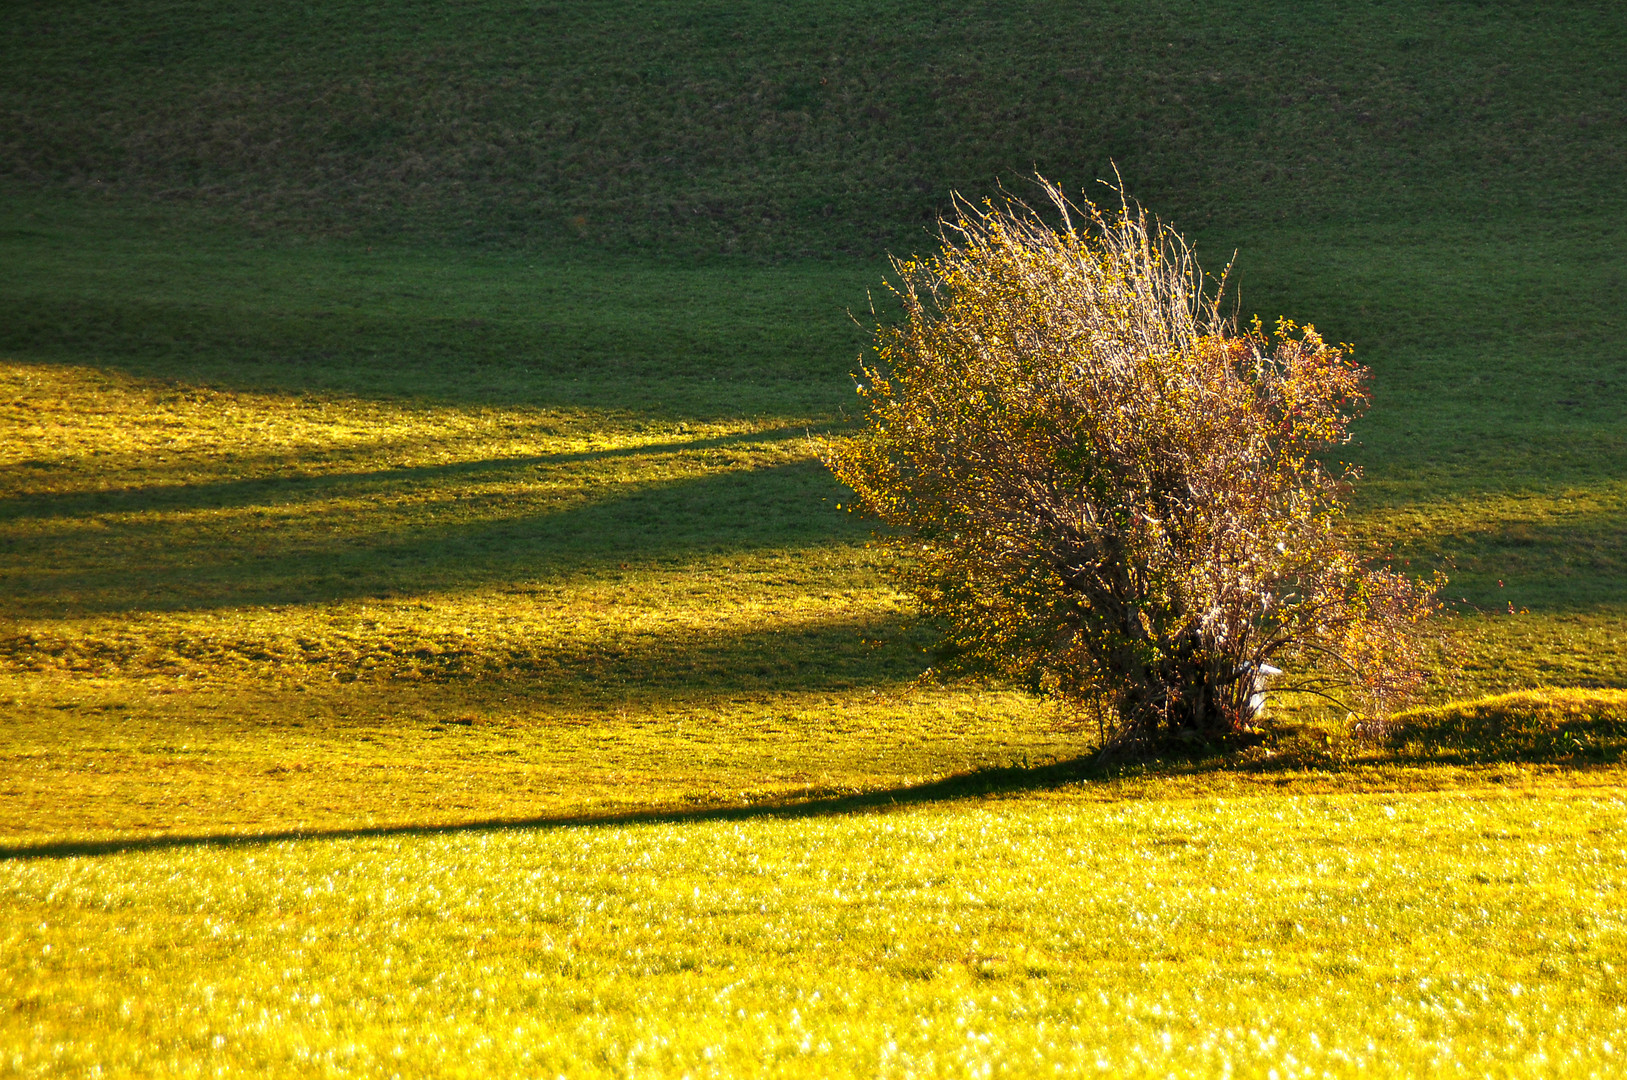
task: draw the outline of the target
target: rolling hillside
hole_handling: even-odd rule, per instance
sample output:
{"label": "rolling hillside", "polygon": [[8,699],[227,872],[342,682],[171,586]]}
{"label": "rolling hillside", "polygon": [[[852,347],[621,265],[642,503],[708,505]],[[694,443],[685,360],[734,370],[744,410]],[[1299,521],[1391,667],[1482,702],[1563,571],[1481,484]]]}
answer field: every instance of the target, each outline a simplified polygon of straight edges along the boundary
{"label": "rolling hillside", "polygon": [[1627,80],[1618,58],[1627,12],[1615,4],[1072,3],[1048,0],[1009,4],[563,0],[244,5],[224,0],[64,5],[26,0],[10,5],[0,53],[0,174],[22,184],[199,203],[252,228],[507,244],[562,240],[670,251],[746,250],[763,256],[861,254],[915,246],[953,188],[977,195],[1038,170],[1083,185],[1118,163],[1132,192],[1185,229],[1226,233],[1261,222],[1352,223],[1449,216],[1480,224],[1587,212],[1622,200]]}
{"label": "rolling hillside", "polygon": [[[1627,7],[1602,3],[1028,3],[418,0],[243,4],[234,0],[9,0],[0,19],[0,1004],[0,1061],[18,1074],[631,1075],[1618,1075],[1627,1038],[1627,543],[1627,63]],[[1080,189],[1118,164],[1129,191],[1196,241],[1211,271],[1233,253],[1240,310],[1313,322],[1373,369],[1373,405],[1346,450],[1363,467],[1352,527],[1409,569],[1453,576],[1441,679],[1382,739],[1359,739],[1343,711],[1273,699],[1265,743],[1134,762],[1092,760],[1096,731],[1007,686],[922,680],[931,638],[807,437],[841,425],[890,252],[921,250],[950,193],[1022,192],[1033,169]]]}

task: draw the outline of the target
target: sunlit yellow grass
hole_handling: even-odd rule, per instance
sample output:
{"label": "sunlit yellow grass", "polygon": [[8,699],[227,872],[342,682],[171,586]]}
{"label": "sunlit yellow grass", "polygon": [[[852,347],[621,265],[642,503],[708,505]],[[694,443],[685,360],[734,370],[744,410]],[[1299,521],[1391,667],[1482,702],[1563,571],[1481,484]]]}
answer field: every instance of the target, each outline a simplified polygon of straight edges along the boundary
{"label": "sunlit yellow grass", "polygon": [[[1627,1031],[1622,922],[1624,774],[1604,741],[1558,754],[1540,738],[1461,753],[1454,731],[1513,717],[1522,733],[1583,733],[1579,717],[1620,717],[1620,692],[1526,694],[1402,717],[1391,743],[1350,741],[1340,724],[1272,704],[1286,741],[1225,759],[1162,763],[1119,777],[1066,765],[1093,743],[1025,694],[1000,688],[919,684],[925,637],[808,448],[820,415],[683,422],[624,411],[253,391],[145,380],[84,366],[4,363],[0,375],[0,1001],[0,1061],[14,1072],[629,1075],[1355,1074],[1616,1073]],[[1463,668],[1438,696],[1622,676],[1621,621],[1606,608],[1455,617]],[[1603,482],[1573,505],[1509,495],[1483,500],[1496,530],[1604,527],[1620,509]],[[1371,508],[1361,527],[1406,542],[1486,527],[1475,504]]]}
{"label": "sunlit yellow grass", "polygon": [[[153,832],[235,832],[534,817],[636,807],[714,805],[905,787],[982,766],[1066,759],[1089,749],[1089,733],[1058,728],[1048,711],[1021,694],[915,685],[924,639],[901,629],[909,612],[812,458],[806,433],[817,416],[686,423],[589,410],[253,392],[139,380],[95,368],[13,363],[0,366],[0,545],[0,696],[6,788],[0,831],[8,842]],[[1468,661],[1459,692],[1499,688],[1550,666],[1556,679],[1622,662],[1606,639],[1620,627],[1519,614],[1465,622]]]}
{"label": "sunlit yellow grass", "polygon": [[1084,744],[1022,694],[913,686],[924,660],[899,625],[903,605],[856,530],[824,498],[832,494],[795,419],[657,424],[618,414],[237,392],[153,384],[91,369],[12,364],[0,368],[7,404],[0,540],[8,554],[0,598],[0,700],[8,719],[0,749],[7,783],[0,832],[7,841],[159,831],[208,832],[524,817],[632,806],[718,804],[908,785],[983,765],[1071,756]]}
{"label": "sunlit yellow grass", "polygon": [[[535,565],[514,562],[515,534],[552,516],[674,484],[812,461],[805,433],[771,420],[656,430],[628,418],[530,409],[471,409],[206,391],[176,393],[87,370],[10,365],[0,391],[8,398],[5,499],[25,509],[3,523],[12,558],[4,603],[18,619],[9,659],[27,670],[136,671],[167,666],[223,678],[240,669],[349,677],[382,661],[395,676],[477,655],[491,666],[512,669],[516,651],[547,649],[550,644],[710,630],[733,634],[873,616],[896,609],[896,596],[869,571],[861,545],[842,542],[799,563],[744,566],[706,557],[601,565],[597,553],[628,546],[623,536],[582,534],[553,538],[573,565],[557,566],[561,552],[538,544]],[[441,556],[449,539],[479,529],[490,536],[487,555],[504,573]],[[349,561],[328,590],[323,557]],[[802,588],[820,575],[833,579],[823,588]]]}
{"label": "sunlit yellow grass", "polygon": [[1268,1075],[1615,1075],[1627,1046],[1627,807],[1621,787],[1573,791],[1545,787],[1502,792],[1093,802],[1086,796],[974,801],[851,816],[519,830],[141,851],[115,856],[0,862],[0,901],[10,913],[0,965],[0,1040],[15,1071],[208,1074],[308,1071],[334,1075]]}

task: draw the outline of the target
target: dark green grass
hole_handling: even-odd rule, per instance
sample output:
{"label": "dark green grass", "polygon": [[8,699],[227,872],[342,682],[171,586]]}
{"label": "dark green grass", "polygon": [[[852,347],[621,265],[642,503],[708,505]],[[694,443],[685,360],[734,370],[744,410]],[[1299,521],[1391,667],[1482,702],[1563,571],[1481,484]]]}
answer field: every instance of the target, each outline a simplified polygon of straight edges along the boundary
{"label": "dark green grass", "polygon": [[923,2],[735,4],[696,0],[393,2],[247,6],[226,1],[65,5],[33,1],[10,4],[0,52],[0,173],[31,184],[199,202],[250,226],[507,244],[555,238],[672,251],[749,250],[765,256],[859,254],[916,246],[953,187],[975,196],[1038,168],[1054,178],[1083,185],[1118,163],[1132,191],[1189,229],[1294,221],[1333,226],[1453,215],[1477,224],[1573,216],[1620,194],[1627,81],[1619,60],[1627,16],[1616,4],[1062,2],[947,5]]}
{"label": "dark green grass", "polygon": [[1376,537],[1418,567],[1445,566],[1456,580],[1451,593],[1476,607],[1572,613],[1627,606],[1627,424],[1627,363],[1620,340],[1627,290],[1623,219],[1603,213],[1570,219],[1530,221],[1491,231],[1445,214],[1421,222],[1325,231],[1291,227],[1253,230],[1236,238],[1242,309],[1314,321],[1331,339],[1355,343],[1355,357],[1373,369],[1372,405],[1343,454],[1364,469],[1355,504]]}
{"label": "dark green grass", "polygon": [[831,412],[866,335],[845,312],[855,306],[868,319],[867,287],[880,284],[881,263],[760,265],[717,261],[701,266],[571,250],[484,253],[443,245],[425,247],[292,236],[248,237],[172,207],[93,206],[20,192],[4,210],[0,277],[9,315],[0,326],[0,350],[10,355],[108,364],[142,377],[241,389],[271,389],[455,402],[607,410],[631,417],[703,419],[776,416],[802,421]]}

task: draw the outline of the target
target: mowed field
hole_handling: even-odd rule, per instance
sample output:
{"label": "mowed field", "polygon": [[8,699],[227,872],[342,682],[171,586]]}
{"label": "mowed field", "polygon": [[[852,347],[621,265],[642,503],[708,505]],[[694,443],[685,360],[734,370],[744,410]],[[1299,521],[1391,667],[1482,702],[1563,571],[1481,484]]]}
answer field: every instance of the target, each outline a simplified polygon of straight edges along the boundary
{"label": "mowed field", "polygon": [[[1620,312],[1627,310],[1627,86],[1611,57],[1627,37],[1612,9],[1399,8],[1365,13],[1036,6],[1013,13],[670,4],[333,8],[321,19],[198,4],[20,8],[0,87],[0,1071],[32,1074],[661,1075],[1617,1074],[1627,1042],[1627,691],[1627,365]],[[1354,741],[1340,715],[1274,702],[1274,738],[1248,751],[1108,766],[1090,761],[1095,736],[1015,688],[923,680],[932,641],[814,451],[854,405],[850,373],[886,303],[884,251],[926,250],[951,185],[981,195],[1035,167],[1081,188],[1109,161],[1219,269],[1234,252],[1241,310],[1314,322],[1374,369],[1374,403],[1346,454],[1364,467],[1352,527],[1414,570],[1452,576],[1441,677],[1387,741]]]}

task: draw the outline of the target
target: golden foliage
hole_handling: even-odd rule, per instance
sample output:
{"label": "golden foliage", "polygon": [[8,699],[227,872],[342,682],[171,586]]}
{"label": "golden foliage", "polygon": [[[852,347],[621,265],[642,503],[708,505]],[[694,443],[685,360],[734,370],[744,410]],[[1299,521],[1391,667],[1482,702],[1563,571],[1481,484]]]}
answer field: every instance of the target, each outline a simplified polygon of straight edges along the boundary
{"label": "golden foliage", "polygon": [[922,604],[945,627],[945,645],[958,664],[1008,675],[1076,701],[1106,699],[1124,736],[1237,732],[1259,711],[1262,671],[1292,663],[1300,673],[1291,688],[1324,696],[1343,687],[1365,711],[1383,709],[1422,680],[1418,627],[1435,610],[1434,589],[1364,565],[1341,531],[1349,471],[1332,472],[1317,455],[1345,440],[1348,420],[1365,405],[1364,371],[1307,325],[1238,328],[1222,311],[1183,239],[1122,198],[1116,213],[1075,204],[1042,179],[1061,228],[1021,203],[959,205],[937,257],[895,261],[903,320],[878,332],[877,361],[863,368],[859,389],[868,409],[863,430],[827,447],[826,460],[868,511],[893,528]]}

